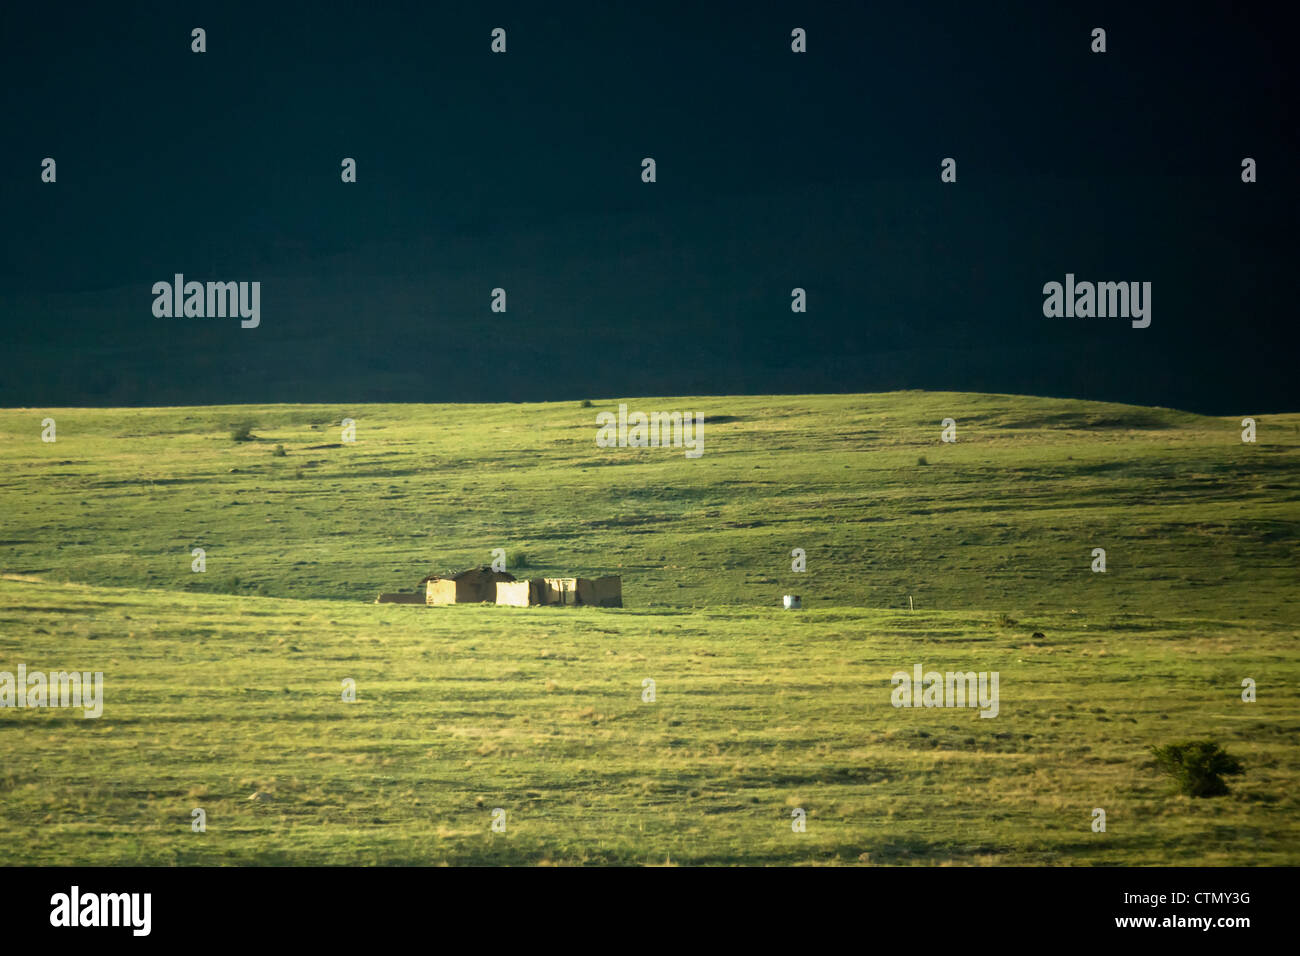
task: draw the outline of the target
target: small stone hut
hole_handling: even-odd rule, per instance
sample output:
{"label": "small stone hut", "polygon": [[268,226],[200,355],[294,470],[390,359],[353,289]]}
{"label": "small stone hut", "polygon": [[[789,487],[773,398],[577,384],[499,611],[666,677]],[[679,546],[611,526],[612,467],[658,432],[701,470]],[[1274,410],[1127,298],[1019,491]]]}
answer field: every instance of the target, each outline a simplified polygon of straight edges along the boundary
{"label": "small stone hut", "polygon": [[496,602],[496,584],[515,582],[515,577],[507,572],[494,570],[487,565],[463,571],[449,577],[430,575],[420,582],[425,590],[425,603],[429,605],[440,605],[466,603]]}

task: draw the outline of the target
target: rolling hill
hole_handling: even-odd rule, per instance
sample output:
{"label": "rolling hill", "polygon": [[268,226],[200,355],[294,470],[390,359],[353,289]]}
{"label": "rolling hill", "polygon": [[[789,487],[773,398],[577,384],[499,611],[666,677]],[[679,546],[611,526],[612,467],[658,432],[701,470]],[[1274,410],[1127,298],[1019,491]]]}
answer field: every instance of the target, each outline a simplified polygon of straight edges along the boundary
{"label": "rolling hill", "polygon": [[[1296,543],[1300,538],[1300,415],[1258,416],[1258,442],[1242,443],[1240,418],[1207,418],[1174,410],[1002,395],[908,392],[868,395],[628,399],[632,409],[704,413],[704,455],[692,461],[678,448],[596,448],[596,416],[618,402],[481,405],[260,406],[0,410],[5,467],[0,475],[0,668],[103,671],[105,714],[95,721],[63,709],[0,709],[0,832],[40,863],[1296,863],[1300,832],[1292,752],[1300,722],[1295,696]],[[485,563],[502,547],[515,574],[622,574],[625,609],[373,606],[375,592],[410,588],[426,573]],[[999,716],[985,721],[973,710],[893,708],[890,675],[914,667],[1001,673]],[[1225,798],[1177,797],[1149,763],[1151,745],[1207,736],[1219,740],[1247,766]],[[781,611],[783,593],[802,594],[805,611]],[[1258,682],[1258,702],[1242,702],[1242,679]],[[1107,832],[1091,831],[1094,807],[1107,810]],[[956,442],[939,440],[944,418],[956,421]],[[342,419],[356,421],[356,443],[342,441]],[[207,813],[206,833],[190,829],[193,809]],[[41,441],[43,419],[55,419],[56,441]],[[343,680],[356,681],[356,703],[341,700]],[[807,553],[807,571],[791,570],[794,548]],[[506,832],[491,831],[495,809],[505,809]],[[791,830],[797,809],[807,812],[807,832]]]}

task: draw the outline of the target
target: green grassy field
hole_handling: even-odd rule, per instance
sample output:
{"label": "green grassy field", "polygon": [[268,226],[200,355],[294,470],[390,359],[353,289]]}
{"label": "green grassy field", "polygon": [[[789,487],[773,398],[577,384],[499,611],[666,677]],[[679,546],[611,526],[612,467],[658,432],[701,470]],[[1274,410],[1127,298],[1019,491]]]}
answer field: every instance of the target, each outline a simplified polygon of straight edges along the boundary
{"label": "green grassy field", "polygon": [[[679,449],[597,449],[594,417],[618,403],[469,406],[392,405],[0,410],[0,669],[104,671],[105,713],[96,721],[64,709],[0,709],[0,836],[23,851],[8,863],[1233,864],[1300,863],[1295,560],[1300,530],[1300,415],[1258,415],[1259,443],[1242,444],[1240,418],[1016,396],[908,392],[883,395],[633,399],[632,409],[704,412],[704,457],[689,461]],[[622,574],[625,609],[374,606],[376,591],[411,589],[424,574],[491,562],[492,548],[506,548],[515,574]],[[919,663],[927,669],[1000,672],[1000,713],[891,707],[891,675]],[[1214,737],[1247,767],[1225,798],[1176,796],[1148,759],[1152,744]],[[957,443],[940,443],[940,420],[957,420]],[[356,419],[356,444],[340,443],[341,418]],[[781,594],[802,594],[805,611],[781,611]],[[233,442],[231,426],[246,420],[256,440]],[[1258,681],[1258,702],[1240,700],[1244,677]],[[207,832],[191,832],[191,809],[206,810]],[[807,572],[791,571],[791,549],[807,551]],[[57,442],[40,441],[44,417],[56,419]],[[1091,831],[1093,808],[1106,810],[1107,832]],[[1091,572],[1095,547],[1106,549],[1106,573]],[[191,571],[194,547],[206,549],[206,572]],[[791,831],[793,809],[806,810],[807,832]],[[506,810],[506,832],[491,831],[493,809]],[[356,681],[356,703],[340,699],[347,678]],[[656,681],[656,701],[642,702],[644,679]]]}

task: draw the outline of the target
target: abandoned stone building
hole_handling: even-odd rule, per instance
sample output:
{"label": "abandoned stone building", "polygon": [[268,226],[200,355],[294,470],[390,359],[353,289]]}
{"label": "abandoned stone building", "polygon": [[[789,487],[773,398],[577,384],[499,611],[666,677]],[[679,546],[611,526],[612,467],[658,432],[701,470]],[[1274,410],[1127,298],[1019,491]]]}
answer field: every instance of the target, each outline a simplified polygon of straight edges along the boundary
{"label": "abandoned stone building", "polygon": [[573,577],[538,578],[519,580],[509,573],[482,566],[446,576],[430,575],[420,581],[416,591],[380,593],[375,603],[389,603],[439,605],[474,603],[491,603],[510,606],[539,606],[548,605],[571,606],[622,607],[620,576],[605,576],[593,579]]}

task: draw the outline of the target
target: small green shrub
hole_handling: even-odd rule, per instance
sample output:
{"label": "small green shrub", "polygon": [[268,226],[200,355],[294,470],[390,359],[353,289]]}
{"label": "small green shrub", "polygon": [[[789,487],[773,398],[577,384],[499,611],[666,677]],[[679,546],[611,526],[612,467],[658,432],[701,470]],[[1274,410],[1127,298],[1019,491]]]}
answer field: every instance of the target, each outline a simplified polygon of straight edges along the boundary
{"label": "small green shrub", "polygon": [[255,437],[252,433],[253,423],[249,422],[233,423],[230,428],[230,437],[232,441],[240,442],[254,441]]}
{"label": "small green shrub", "polygon": [[928,465],[928,459],[924,456],[919,456],[917,462],[917,466],[924,466]]}
{"label": "small green shrub", "polygon": [[523,569],[529,567],[529,561],[527,553],[523,551],[515,551],[509,555],[507,563],[508,567]]}
{"label": "small green shrub", "polygon": [[283,444],[277,444],[274,448],[272,453],[273,457],[285,457],[287,453]]}
{"label": "small green shrub", "polygon": [[1182,793],[1194,797],[1206,797],[1223,795],[1230,792],[1221,775],[1238,775],[1244,773],[1244,769],[1238,761],[1225,752],[1216,741],[1188,741],[1151,748],[1157,767],[1174,779]]}
{"label": "small green shrub", "polygon": [[593,407],[593,403],[589,400],[581,400],[580,407],[584,408],[588,408]]}

